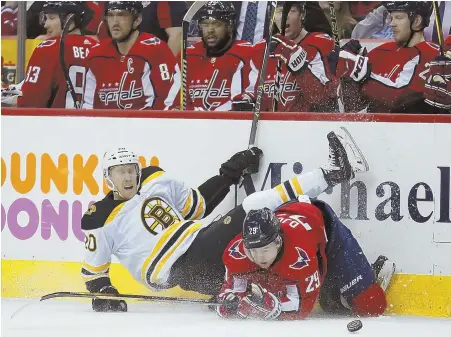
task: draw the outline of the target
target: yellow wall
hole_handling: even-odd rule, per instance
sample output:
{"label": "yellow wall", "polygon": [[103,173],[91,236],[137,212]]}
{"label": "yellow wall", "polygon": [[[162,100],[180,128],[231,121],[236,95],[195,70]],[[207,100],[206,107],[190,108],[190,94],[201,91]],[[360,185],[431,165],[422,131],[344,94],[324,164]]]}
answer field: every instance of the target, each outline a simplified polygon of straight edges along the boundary
{"label": "yellow wall", "polygon": [[[43,295],[55,292],[64,291],[80,292],[86,290],[80,275],[81,263],[71,262],[39,261],[11,260],[2,260],[2,297],[29,298],[37,298]],[[396,274],[393,279],[388,289],[388,308],[385,314],[430,316],[441,317],[451,317],[451,276],[414,275],[406,274]],[[113,283],[121,293],[136,294],[152,294],[149,290],[134,280],[124,267],[118,264],[112,264],[110,274]],[[199,294],[191,292],[185,292],[178,288],[175,288],[164,292],[159,292],[158,296],[164,296],[206,298]]]}

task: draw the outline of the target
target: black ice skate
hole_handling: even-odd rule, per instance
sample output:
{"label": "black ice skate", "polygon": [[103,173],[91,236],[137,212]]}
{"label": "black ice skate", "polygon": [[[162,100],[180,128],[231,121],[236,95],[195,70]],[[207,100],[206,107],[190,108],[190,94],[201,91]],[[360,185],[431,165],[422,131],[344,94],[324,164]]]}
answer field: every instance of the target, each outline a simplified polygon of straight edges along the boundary
{"label": "black ice skate", "polygon": [[381,254],[372,265],[373,270],[375,275],[376,281],[381,287],[385,292],[392,278],[394,273],[395,273],[396,267],[395,263],[391,261],[386,257]]}
{"label": "black ice skate", "polygon": [[322,167],[325,179],[329,186],[332,187],[343,182],[354,178],[356,173],[365,172],[369,170],[369,166],[363,154],[346,128],[342,127],[337,132],[330,132],[327,136],[329,143],[329,159],[328,164]]}

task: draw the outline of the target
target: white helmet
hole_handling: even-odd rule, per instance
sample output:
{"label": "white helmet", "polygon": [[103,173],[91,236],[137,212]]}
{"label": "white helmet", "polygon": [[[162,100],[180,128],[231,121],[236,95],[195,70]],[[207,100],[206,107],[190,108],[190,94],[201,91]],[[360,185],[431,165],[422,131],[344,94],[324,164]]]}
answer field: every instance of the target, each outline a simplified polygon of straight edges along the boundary
{"label": "white helmet", "polygon": [[141,166],[137,155],[133,152],[125,148],[118,148],[113,151],[107,152],[104,155],[102,162],[103,175],[106,181],[108,186],[114,191],[115,189],[114,185],[109,176],[110,167],[111,168],[115,166],[129,164],[133,164],[137,165],[138,177],[138,188],[140,184],[141,172]]}

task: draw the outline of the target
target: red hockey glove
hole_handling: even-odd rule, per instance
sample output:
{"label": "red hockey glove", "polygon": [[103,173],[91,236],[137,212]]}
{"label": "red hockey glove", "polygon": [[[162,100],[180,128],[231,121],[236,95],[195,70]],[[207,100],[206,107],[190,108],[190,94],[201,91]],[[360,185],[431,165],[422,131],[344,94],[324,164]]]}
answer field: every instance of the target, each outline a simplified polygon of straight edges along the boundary
{"label": "red hockey glove", "polygon": [[231,292],[225,291],[227,292],[220,293],[218,296],[218,300],[223,303],[221,305],[216,307],[216,310],[219,316],[225,318],[231,318],[236,317],[239,303],[241,299],[241,298],[237,293]]}
{"label": "red hockey glove", "polygon": [[307,57],[307,53],[305,49],[295,43],[284,36],[280,34],[275,34],[277,35],[272,36],[270,44],[270,57],[275,57],[279,59],[284,63],[285,63],[289,71],[293,73],[297,73],[303,69],[308,64]]}
{"label": "red hockey glove", "polygon": [[451,109],[451,58],[440,56],[430,63],[430,75],[425,85],[424,98],[425,96],[425,102],[438,108],[447,110]]}
{"label": "red hockey glove", "polygon": [[253,111],[255,106],[255,97],[253,93],[242,93],[237,95],[232,98],[232,111]]}
{"label": "red hockey glove", "polygon": [[251,286],[251,293],[246,296],[242,298],[238,306],[237,314],[242,318],[254,318],[266,320],[275,320],[280,316],[281,312],[281,304],[279,300],[276,296],[260,286],[261,285],[253,284]]}
{"label": "red hockey glove", "polygon": [[356,55],[347,51],[342,50],[340,53],[340,61],[343,60],[344,62],[343,67],[344,67],[343,71],[339,71],[343,77],[347,77],[358,83],[362,83],[370,77],[371,73],[371,65],[369,61],[368,57],[360,55]]}

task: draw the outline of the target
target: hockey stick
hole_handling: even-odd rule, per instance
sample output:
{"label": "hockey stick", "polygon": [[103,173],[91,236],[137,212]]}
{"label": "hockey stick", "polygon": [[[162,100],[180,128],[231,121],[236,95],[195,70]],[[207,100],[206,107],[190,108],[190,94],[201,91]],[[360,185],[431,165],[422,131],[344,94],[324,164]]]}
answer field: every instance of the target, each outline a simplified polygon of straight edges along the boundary
{"label": "hockey stick", "polygon": [[[271,18],[269,27],[268,32],[268,36],[266,37],[265,46],[262,65],[259,76],[258,88],[257,90],[256,101],[254,106],[253,117],[251,128],[249,141],[248,145],[248,149],[255,146],[256,135],[261,109],[261,103],[264,91],[264,87],[265,77],[269,55],[269,48],[271,40],[273,28],[275,23],[276,10],[277,6],[277,1],[268,1],[266,12],[266,17]],[[238,185],[235,185],[235,208],[238,203]]]}
{"label": "hockey stick", "polygon": [[266,13],[266,17],[271,18],[268,34],[266,38],[265,45],[262,67],[260,71],[259,78],[258,86],[252,124],[251,129],[248,148],[255,146],[256,135],[261,109],[261,103],[264,91],[264,85],[267,66],[269,55],[269,48],[271,40],[272,35],[272,31],[275,21],[275,17],[277,5],[277,1],[269,1],[267,7]]}
{"label": "hockey stick", "polygon": [[332,28],[332,32],[334,41],[334,45],[337,47],[340,47],[340,41],[338,32],[338,28],[336,14],[335,10],[334,1],[329,1],[329,6],[330,16]]}
{"label": "hockey stick", "polygon": [[[339,39],[337,20],[335,9],[334,1],[328,1],[329,7],[332,32],[335,47],[341,48],[340,47],[340,37]],[[342,112],[346,112],[343,95],[344,85],[343,81],[340,78],[340,87],[342,87],[338,89],[338,99],[339,111]]]}
{"label": "hockey stick", "polygon": [[45,295],[33,302],[27,304],[22,307],[13,313],[11,317],[12,318],[15,316],[26,307],[47,300],[51,299],[64,298],[81,298],[92,299],[96,298],[114,300],[122,300],[131,299],[141,301],[151,301],[158,302],[195,304],[218,306],[222,303],[214,301],[199,299],[179,298],[167,297],[151,296],[145,295],[123,294],[114,295],[110,294],[95,293],[79,292],[56,292],[49,294]]}
{"label": "hockey stick", "polygon": [[182,40],[181,65],[181,73],[182,81],[180,91],[180,102],[182,111],[186,110],[187,106],[187,97],[188,93],[187,88],[187,43],[189,27],[191,21],[195,15],[204,4],[208,2],[204,1],[195,1],[192,5],[188,10],[183,19],[182,28]]}
{"label": "hockey stick", "polygon": [[81,109],[81,104],[77,99],[74,87],[69,75],[67,67],[65,61],[65,40],[69,32],[70,25],[73,23],[75,16],[74,14],[68,14],[67,18],[61,33],[59,48],[59,59],[65,79],[68,91],[69,91],[74,103],[76,109]]}
{"label": "hockey stick", "polygon": [[440,15],[438,7],[437,1],[432,1],[433,8],[434,12],[435,21],[437,30],[438,42],[439,40],[440,54],[442,56],[444,56],[444,39],[441,21]]}
{"label": "hockey stick", "polygon": [[[281,60],[278,59],[277,62],[276,74],[274,86],[273,99],[273,106],[272,108],[273,112],[277,111],[278,107],[278,102],[280,91],[280,85],[282,74],[282,65]],[[291,10],[292,4],[291,2],[287,1],[286,1],[283,6],[281,20],[281,35],[285,35],[286,27],[286,23],[288,16],[289,11]]]}

